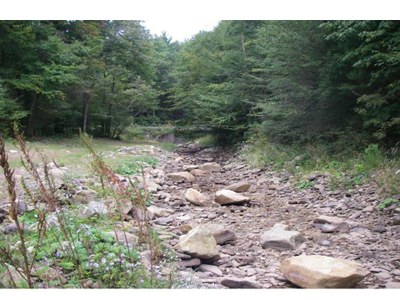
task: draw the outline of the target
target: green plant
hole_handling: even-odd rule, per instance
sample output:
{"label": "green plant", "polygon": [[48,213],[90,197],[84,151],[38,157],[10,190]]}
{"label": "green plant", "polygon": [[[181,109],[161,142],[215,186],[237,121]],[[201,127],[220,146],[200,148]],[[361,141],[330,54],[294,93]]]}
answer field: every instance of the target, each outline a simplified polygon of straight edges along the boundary
{"label": "green plant", "polygon": [[400,201],[396,199],[391,198],[387,198],[383,200],[378,206],[379,209],[383,209],[394,204],[400,203]]}
{"label": "green plant", "polygon": [[313,187],[313,182],[308,180],[302,180],[304,181],[297,182],[295,185],[296,188],[301,190],[306,189],[308,189]]}
{"label": "green plant", "polygon": [[129,160],[124,161],[124,162],[116,167],[115,170],[116,173],[122,175],[136,175],[141,173],[142,169],[148,166],[154,166],[158,163],[158,159],[152,156],[137,156]]}

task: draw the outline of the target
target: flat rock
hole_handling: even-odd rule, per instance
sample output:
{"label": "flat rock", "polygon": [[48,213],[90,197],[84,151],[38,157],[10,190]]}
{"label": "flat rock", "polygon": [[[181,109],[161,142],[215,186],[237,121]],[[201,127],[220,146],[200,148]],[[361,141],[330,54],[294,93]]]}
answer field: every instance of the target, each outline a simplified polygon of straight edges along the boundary
{"label": "flat rock", "polygon": [[400,282],[390,282],[386,283],[385,287],[387,288],[400,289]]}
{"label": "flat rock", "polygon": [[261,287],[256,281],[251,278],[242,278],[231,277],[227,278],[223,278],[220,282],[220,284],[229,288],[261,288]]}
{"label": "flat rock", "polygon": [[205,163],[199,166],[199,169],[203,171],[210,172],[216,172],[221,170],[223,168],[218,163],[212,162],[208,162],[210,163]]}
{"label": "flat rock", "polygon": [[220,256],[216,241],[213,235],[209,230],[199,226],[191,230],[188,234],[181,236],[179,241],[177,245],[175,246],[177,250],[189,255],[195,258],[210,260],[217,260]]}
{"label": "flat rock", "polygon": [[199,270],[203,272],[209,272],[213,274],[218,276],[222,276],[223,274],[219,267],[218,267],[214,265],[205,264],[201,264],[198,269]]}
{"label": "flat rock", "polygon": [[317,255],[302,255],[289,258],[283,261],[280,266],[280,270],[287,279],[297,286],[305,288],[349,288],[353,287],[370,273],[359,264],[355,262],[343,259]]}
{"label": "flat rock", "polygon": [[195,176],[199,177],[203,176],[207,174],[208,173],[204,171],[199,169],[193,169],[195,170],[191,170],[190,173],[191,174]]}
{"label": "flat rock", "polygon": [[184,267],[188,267],[199,266],[201,264],[201,260],[197,258],[191,258],[193,259],[179,261],[177,264],[179,266]]}
{"label": "flat rock", "polygon": [[185,199],[191,203],[198,206],[204,206],[209,202],[209,198],[200,192],[195,189],[191,188],[189,188],[185,193]]}
{"label": "flat rock", "polygon": [[295,249],[303,243],[306,239],[297,231],[291,231],[287,230],[288,226],[280,223],[274,225],[271,229],[265,232],[261,236],[261,244],[262,248],[273,248],[279,250],[286,250]]}
{"label": "flat rock", "polygon": [[174,172],[176,173],[171,173],[167,174],[167,177],[171,178],[174,181],[178,181],[182,180],[184,181],[191,182],[195,181],[195,178],[191,173],[187,172]]}
{"label": "flat rock", "polygon": [[216,192],[215,202],[221,205],[241,204],[244,203],[248,202],[251,200],[249,198],[230,190],[227,190],[223,189],[225,190],[220,190]]}
{"label": "flat rock", "polygon": [[171,209],[167,209],[155,206],[149,206],[148,208],[147,206],[147,211],[148,211],[154,215],[156,217],[166,217],[170,215],[170,214],[174,212],[175,211]]}
{"label": "flat rock", "polygon": [[251,186],[251,184],[249,182],[245,181],[240,181],[242,182],[235,183],[228,186],[224,189],[230,190],[236,192],[244,192],[248,190]]}
{"label": "flat rock", "polygon": [[314,226],[322,231],[327,233],[334,232],[347,232],[349,229],[349,225],[344,219],[337,217],[331,216],[321,215],[315,219],[314,222]]}

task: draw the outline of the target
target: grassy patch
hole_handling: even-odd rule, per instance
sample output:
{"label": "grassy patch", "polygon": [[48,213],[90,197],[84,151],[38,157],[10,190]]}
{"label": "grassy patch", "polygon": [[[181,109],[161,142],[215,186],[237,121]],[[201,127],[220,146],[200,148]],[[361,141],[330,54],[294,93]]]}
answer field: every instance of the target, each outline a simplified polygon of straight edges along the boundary
{"label": "grassy patch", "polygon": [[135,156],[135,157],[125,160],[120,164],[115,167],[114,170],[117,174],[124,175],[137,175],[141,173],[143,169],[149,166],[153,166],[157,165],[158,161],[158,159],[153,156]]}
{"label": "grassy patch", "polygon": [[327,146],[323,144],[318,144],[299,146],[286,146],[270,143],[264,139],[252,140],[248,145],[243,148],[242,154],[251,165],[258,166],[270,166],[272,169],[279,170],[283,169],[295,175],[297,179],[294,183],[295,187],[302,189],[309,188],[312,183],[303,180],[307,175],[317,172],[326,173],[330,175],[328,185],[331,190],[340,189],[350,189],[365,183],[369,180],[373,180],[378,184],[380,194],[385,197],[400,193],[400,161],[398,157],[386,154],[381,150],[377,144],[370,144],[364,149],[360,151],[345,149],[341,152],[331,152],[332,146]]}

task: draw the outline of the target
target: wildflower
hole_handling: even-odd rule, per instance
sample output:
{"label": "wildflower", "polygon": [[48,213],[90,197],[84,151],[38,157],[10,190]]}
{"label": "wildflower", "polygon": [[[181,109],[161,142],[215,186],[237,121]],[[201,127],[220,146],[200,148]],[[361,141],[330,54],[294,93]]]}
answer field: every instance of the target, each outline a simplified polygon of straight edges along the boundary
{"label": "wildflower", "polygon": [[107,259],[104,257],[101,258],[101,263],[104,264],[107,262]]}

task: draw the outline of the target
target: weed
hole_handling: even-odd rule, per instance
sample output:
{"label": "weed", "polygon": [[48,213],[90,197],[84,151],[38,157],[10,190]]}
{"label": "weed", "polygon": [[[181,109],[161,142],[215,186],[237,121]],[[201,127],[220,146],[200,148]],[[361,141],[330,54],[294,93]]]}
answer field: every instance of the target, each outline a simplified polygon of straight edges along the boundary
{"label": "weed", "polygon": [[379,209],[383,209],[392,205],[393,204],[395,204],[400,203],[400,201],[396,199],[391,198],[387,198],[383,200],[378,206]]}

